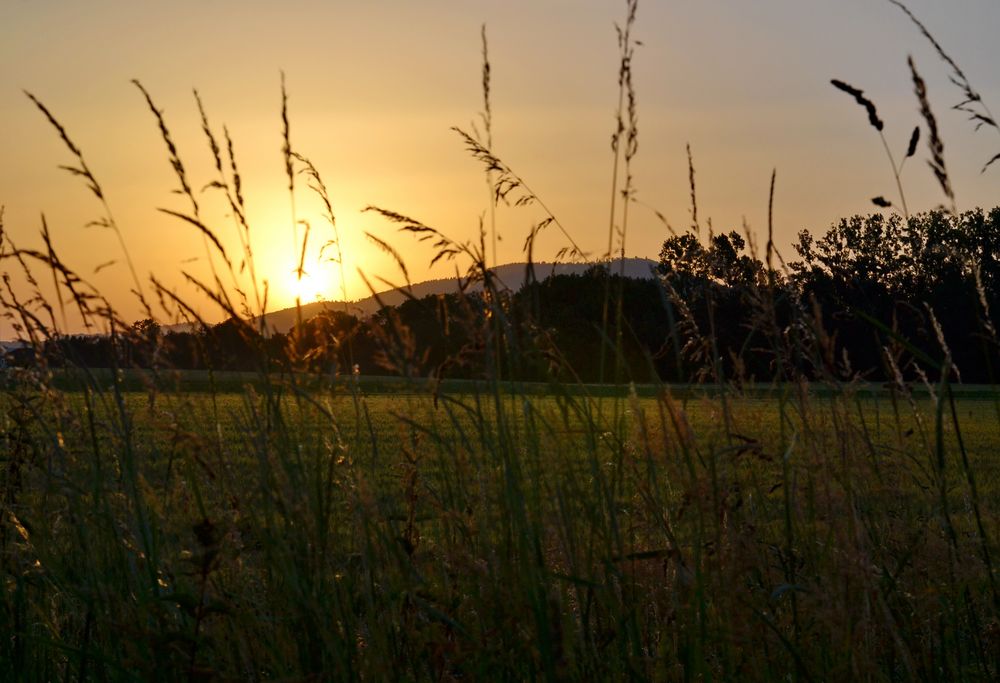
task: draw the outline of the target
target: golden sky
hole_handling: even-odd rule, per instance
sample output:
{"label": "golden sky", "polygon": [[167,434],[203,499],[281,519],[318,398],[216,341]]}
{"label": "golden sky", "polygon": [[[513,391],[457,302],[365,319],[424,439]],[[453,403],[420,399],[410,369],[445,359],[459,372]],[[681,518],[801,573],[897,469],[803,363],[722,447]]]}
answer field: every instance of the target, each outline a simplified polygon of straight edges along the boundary
{"label": "golden sky", "polygon": [[[339,270],[318,260],[318,247],[332,236],[301,177],[294,216],[311,224],[306,284],[294,287],[298,249],[282,155],[280,71],[286,72],[293,147],[316,163],[332,195],[342,241],[348,298],[369,293],[356,271],[401,281],[393,262],[364,237],[367,230],[393,244],[406,259],[413,280],[452,275],[454,265],[427,268],[433,252],[362,208],[372,204],[418,218],[458,239],[473,239],[489,202],[483,174],[450,126],[468,128],[482,108],[480,26],[486,24],[489,37],[495,150],[538,193],[582,247],[597,257],[607,248],[618,59],[614,24],[623,20],[625,0],[409,0],[341,1],[175,0],[155,3],[118,0],[3,0],[0,9],[0,199],[7,234],[21,247],[38,247],[43,212],[63,259],[103,292],[128,320],[142,315],[116,237],[107,229],[83,226],[102,215],[102,208],[80,180],[57,168],[73,159],[22,89],[34,93],[62,122],[106,191],[108,201],[144,285],[152,273],[215,320],[220,314],[182,282],[181,269],[203,278],[209,273],[201,234],[157,209],[187,210],[154,119],[131,79],[139,78],[162,110],[210,225],[239,263],[238,234],[218,191],[200,189],[216,177],[191,90],[198,88],[217,134],[227,125],[237,149],[259,278],[269,280],[272,308],[341,295]],[[803,228],[819,233],[840,216],[869,211],[875,194],[897,199],[881,143],[856,104],[828,84],[835,77],[863,89],[878,105],[889,143],[900,156],[913,126],[920,122],[905,59],[911,53],[926,79],[945,142],[945,155],[961,209],[999,204],[1000,166],[981,176],[979,168],[1000,146],[995,131],[973,132],[963,115],[948,108],[960,100],[946,69],[898,9],[880,0],[647,0],[639,5],[634,77],[639,109],[639,149],[634,168],[637,205],[629,215],[627,255],[655,258],[667,231],[646,206],[657,208],[679,230],[691,223],[685,143],[694,150],[700,218],[718,230],[743,229],[765,235],[771,169],[776,167],[775,240],[788,259],[795,234]],[[1000,6],[992,0],[913,0],[910,4],[995,110],[1000,111],[995,30],[1000,24]],[[522,260],[521,246],[538,208],[499,208],[499,263]],[[926,210],[942,202],[921,148],[902,176],[911,210]],[[551,259],[565,243],[554,229],[539,244],[536,259]],[[12,336],[9,324],[0,321],[0,339]]]}

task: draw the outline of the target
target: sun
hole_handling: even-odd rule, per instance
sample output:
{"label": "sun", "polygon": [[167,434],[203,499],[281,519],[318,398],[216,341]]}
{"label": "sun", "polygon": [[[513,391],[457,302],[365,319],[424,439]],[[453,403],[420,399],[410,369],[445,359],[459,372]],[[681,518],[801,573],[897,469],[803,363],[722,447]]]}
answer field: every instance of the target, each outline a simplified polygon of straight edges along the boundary
{"label": "sun", "polygon": [[304,271],[300,274],[297,269],[290,272],[286,280],[286,288],[290,302],[293,303],[297,300],[303,304],[321,300],[324,298],[324,283],[307,271]]}
{"label": "sun", "polygon": [[[295,306],[297,300],[302,305],[323,301],[336,301],[346,296],[341,280],[343,271],[337,264],[328,259],[319,258],[311,249],[303,259],[300,252],[295,259],[290,259],[276,246],[261,260],[267,265],[265,278],[269,281],[269,293],[270,307],[287,308]],[[261,250],[262,254],[268,250]]]}

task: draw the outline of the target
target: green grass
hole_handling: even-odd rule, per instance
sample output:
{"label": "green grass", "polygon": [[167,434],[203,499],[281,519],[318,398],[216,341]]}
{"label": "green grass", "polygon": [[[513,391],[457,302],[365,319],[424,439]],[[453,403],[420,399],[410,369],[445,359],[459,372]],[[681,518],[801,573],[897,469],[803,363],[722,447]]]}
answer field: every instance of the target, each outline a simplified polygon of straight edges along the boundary
{"label": "green grass", "polygon": [[[215,393],[49,391],[23,386],[5,394],[4,631],[3,677],[28,679],[339,678],[704,678],[989,678],[995,670],[996,605],[954,427],[943,422],[938,447],[935,404],[925,399],[895,410],[890,394],[788,395],[785,400],[719,395],[622,399],[512,393],[387,394],[295,389],[289,382],[260,383],[257,388]],[[956,403],[963,444],[976,479],[980,515],[992,536],[998,520],[997,417],[992,402],[962,398]]]}

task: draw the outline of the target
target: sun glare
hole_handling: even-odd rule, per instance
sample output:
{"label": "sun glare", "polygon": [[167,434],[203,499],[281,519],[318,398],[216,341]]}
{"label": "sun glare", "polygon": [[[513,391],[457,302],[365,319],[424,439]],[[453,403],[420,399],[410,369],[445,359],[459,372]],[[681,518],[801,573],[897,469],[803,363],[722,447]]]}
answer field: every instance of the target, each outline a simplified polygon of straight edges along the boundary
{"label": "sun glare", "polygon": [[327,287],[309,272],[304,272],[300,275],[297,270],[293,270],[288,275],[286,286],[290,303],[294,303],[297,298],[302,303],[308,303],[324,299],[324,291]]}
{"label": "sun glare", "polygon": [[282,268],[282,276],[274,281],[280,283],[280,291],[274,291],[274,304],[277,308],[294,306],[297,298],[301,305],[318,301],[333,301],[342,297],[338,268],[328,261],[319,262],[307,258],[302,274],[297,271],[297,264]]}

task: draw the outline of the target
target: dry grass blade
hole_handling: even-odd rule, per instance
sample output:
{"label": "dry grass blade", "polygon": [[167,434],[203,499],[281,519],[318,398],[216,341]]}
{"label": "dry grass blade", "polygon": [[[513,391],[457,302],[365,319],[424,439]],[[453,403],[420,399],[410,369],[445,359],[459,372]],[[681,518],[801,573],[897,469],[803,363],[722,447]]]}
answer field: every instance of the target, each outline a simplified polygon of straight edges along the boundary
{"label": "dry grass blade", "polygon": [[213,289],[196,277],[185,271],[180,271],[183,278],[198,289],[202,294],[215,303],[224,311],[228,318],[239,324],[240,328],[245,331],[251,331],[252,327],[239,313],[234,306],[221,282],[216,276],[215,281],[215,289]]}
{"label": "dry grass blade", "polygon": [[[926,27],[901,0],[887,0],[892,4],[899,8],[911,21],[932,46],[940,58],[951,70],[949,80],[962,91],[963,100],[951,108],[967,114],[976,131],[985,126],[990,127],[1000,133],[1000,126],[977,90],[974,89],[963,71],[956,62],[943,48]],[[985,163],[981,172],[985,172],[992,164],[1000,160],[999,152]]]}
{"label": "dry grass blade", "polygon": [[366,237],[381,250],[391,256],[404,276],[407,285],[407,289],[411,289],[411,283],[408,270],[402,257],[396,249],[387,242],[369,232],[365,232]]}
{"label": "dry grass blade", "polygon": [[634,27],[637,8],[637,0],[627,0],[627,16],[624,29],[618,29],[620,54],[619,85],[624,91],[626,101],[625,112],[626,117],[624,161],[624,185],[621,191],[624,201],[621,225],[619,230],[621,267],[619,275],[624,275],[625,244],[631,200],[635,193],[634,180],[632,172],[632,162],[638,151],[638,116],[636,92],[634,87],[632,64],[636,47],[639,43],[632,38],[632,31]]}
{"label": "dry grass blade", "polygon": [[341,281],[341,295],[346,307],[347,298],[346,278],[341,238],[329,192],[318,170],[310,159],[294,151],[292,156],[304,166],[300,171],[309,178],[309,187],[321,201],[324,209],[324,217],[329,224],[333,232],[333,239],[329,240],[322,244],[317,258],[322,259],[327,248],[336,248],[336,256],[329,259],[337,264],[339,268]]}
{"label": "dry grass blade", "polygon": [[940,57],[952,70],[952,80],[966,91],[967,98],[971,101],[981,101],[980,96],[971,87],[963,71],[953,59],[948,55],[926,27],[901,0],[887,0],[892,4],[901,9],[915,25],[922,34],[932,45]]}
{"label": "dry grass blade", "polygon": [[[481,84],[483,96],[483,110],[480,115],[483,125],[485,140],[485,146],[489,149],[493,149],[492,124],[491,88],[491,66],[489,55],[486,25],[481,26],[482,64]],[[487,185],[491,200],[489,204],[489,217],[492,248],[492,261],[494,266],[498,265],[497,258],[497,246],[498,240],[496,218],[496,203],[494,199],[496,189],[493,179],[493,172],[488,166],[485,172]]]}
{"label": "dry grass blade", "polygon": [[[23,257],[21,252],[8,234],[0,230],[0,259],[12,258],[16,259],[28,284],[37,290],[39,286],[34,276],[32,271]],[[10,252],[6,251],[5,246],[10,244]]]}
{"label": "dry grass blade", "polygon": [[669,221],[664,213],[653,205],[637,198],[638,197],[632,197],[631,202],[651,212],[658,222],[668,231],[670,235],[676,236],[677,234],[676,230]]}
{"label": "dry grass blade", "polygon": [[161,136],[167,148],[171,165],[177,177],[181,187],[179,191],[188,198],[192,205],[194,215],[199,216],[199,206],[188,181],[185,168],[179,156],[178,150],[167,126],[161,110],[157,108],[150,94],[138,79],[133,79],[132,83],[139,89],[145,99],[148,107],[156,119]]}
{"label": "dry grass blade", "polygon": [[144,295],[142,285],[139,279],[123,236],[116,222],[108,204],[107,199],[101,186],[87,164],[83,156],[82,151],[70,138],[65,128],[44,104],[31,93],[25,90],[25,94],[39,110],[56,130],[60,138],[69,150],[76,158],[78,166],[59,165],[59,167],[75,176],[83,178],[87,186],[99,200],[104,208],[105,216],[96,221],[92,221],[87,224],[110,228],[115,234],[127,263],[132,278],[135,285],[135,292],[146,313],[151,317],[151,311]]}
{"label": "dry grass blade", "polygon": [[773,283],[773,273],[774,273],[772,261],[774,251],[773,230],[773,211],[776,181],[776,168],[773,168],[769,189],[768,212],[768,239],[766,247],[766,261],[769,277]]}
{"label": "dry grass blade", "polygon": [[492,113],[490,93],[491,93],[491,66],[488,54],[488,45],[486,28],[485,24],[481,26],[482,78],[482,88],[484,104],[484,109],[481,116],[483,123],[487,146],[492,147]]}
{"label": "dry grass blade", "polygon": [[198,91],[194,89],[193,94],[195,98],[201,121],[202,130],[208,140],[214,163],[217,171],[221,176],[223,173],[223,167],[220,147],[210,127],[202,100]]}
{"label": "dry grass blade", "polygon": [[[165,285],[154,276],[150,276],[150,280],[164,310],[169,310],[165,301],[169,301],[179,309],[188,319],[196,322],[200,328],[205,329],[212,327],[193,306]],[[194,285],[202,289],[203,287],[199,285]]]}
{"label": "dry grass blade", "polygon": [[[636,0],[626,0],[626,20],[623,27],[615,23],[615,29],[619,48],[618,93],[615,115],[616,126],[611,138],[611,148],[613,155],[611,186],[611,195],[609,204],[608,245],[604,257],[610,260],[614,246],[614,236],[621,233],[617,222],[617,204],[619,192],[619,168],[622,160],[621,147],[622,139],[627,136],[626,167],[635,151],[634,145],[636,141],[635,112],[635,96],[632,82],[631,63],[633,48],[631,32],[634,25],[637,8]],[[627,204],[631,194],[629,169],[625,169],[627,187],[622,193]],[[628,114],[631,126],[629,131],[626,126],[626,97],[628,101]],[[606,313],[601,327],[606,327]]]}
{"label": "dry grass blade", "polygon": [[79,167],[65,166],[60,166],[60,168],[72,174],[83,178],[87,181],[88,187],[99,199],[104,200],[104,194],[102,189],[85,162],[81,149],[72,141],[64,127],[44,104],[30,92],[25,89],[24,93],[42,113],[49,122],[56,130],[60,138],[69,150],[77,159]]}
{"label": "dry grass blade", "polygon": [[977,297],[981,310],[980,321],[988,335],[988,338],[992,341],[994,345],[1000,346],[1000,340],[992,320],[989,302],[985,288],[983,284],[981,269],[978,265],[974,264],[972,269]]}
{"label": "dry grass blade", "polygon": [[182,220],[194,226],[208,239],[209,239],[219,252],[227,265],[231,266],[231,263],[221,242],[216,236],[200,219],[172,210],[164,208],[158,208],[157,210],[165,214],[173,216]]}
{"label": "dry grass blade", "polygon": [[[263,304],[260,293],[252,247],[249,236],[250,231],[246,215],[246,210],[242,195],[241,180],[235,159],[232,140],[227,129],[223,127],[228,155],[228,165],[232,175],[232,189],[226,175],[226,164],[223,158],[221,146],[209,123],[205,107],[198,91],[193,91],[200,117],[202,131],[208,143],[218,177],[204,186],[203,192],[209,188],[219,189],[224,193],[232,213],[243,256],[238,270],[241,276],[245,268],[249,268],[249,273],[259,315],[263,315]],[[247,295],[236,283],[236,277],[231,265],[229,269],[233,279],[233,287],[245,301]]]}
{"label": "dry grass blade", "polygon": [[[24,301],[19,298],[12,284],[12,279],[9,273],[3,272],[1,276],[5,292],[0,292],[0,303],[4,311],[4,318],[11,321],[14,331],[18,333],[19,338],[23,339],[26,335],[32,346],[37,348],[42,340],[50,336],[49,327],[31,309],[32,300]],[[37,294],[37,289],[34,299],[40,302],[41,309],[45,311],[54,329],[54,311],[44,298]],[[26,272],[30,273],[23,256],[16,253],[16,249],[12,244],[13,253],[0,253],[0,260],[10,257],[16,258],[20,263]]]}
{"label": "dry grass blade", "polygon": [[696,234],[700,234],[700,224],[698,218],[698,211],[696,190],[695,177],[695,168],[693,162],[693,158],[690,143],[686,143],[686,149],[688,164],[688,171],[691,205],[692,229]]}
{"label": "dry grass blade", "polygon": [[281,75],[281,108],[282,130],[282,151],[289,192],[291,216],[291,222],[294,244],[299,245],[298,232],[298,225],[294,186],[295,173],[293,164],[294,154],[290,139],[290,125],[288,113],[288,100],[285,75],[282,70]]}
{"label": "dry grass blade", "polygon": [[[865,96],[863,91],[839,79],[831,79],[831,84],[839,90],[848,94],[861,106],[866,110],[870,124],[877,132],[890,163],[898,192],[904,217],[908,218],[909,214],[901,179],[901,171],[906,159],[914,152],[919,136],[919,128],[915,129],[911,135],[907,150],[907,154],[904,158],[902,163],[897,164],[884,133],[884,123],[878,114],[876,106],[869,98]],[[892,205],[889,201],[882,205],[876,201],[876,205],[885,208]]]}
{"label": "dry grass blade", "polygon": [[396,212],[378,207],[370,205],[363,209],[364,212],[374,212],[395,223],[403,224],[403,229],[416,232],[428,232],[437,233],[437,230],[428,226],[417,220]]}
{"label": "dry grass blade", "polygon": [[502,201],[518,206],[537,204],[552,220],[549,224],[555,224],[571,246],[566,252],[583,259],[587,254],[576,242],[554,214],[545,204],[517,174],[481,142],[458,127],[451,127],[463,139],[470,154],[485,165],[487,172],[498,174],[494,182],[494,202]]}
{"label": "dry grass blade", "polygon": [[540,232],[546,228],[553,221],[552,217],[545,217],[540,221],[532,225],[528,235],[525,240],[522,250],[528,255],[528,263],[532,262],[534,245],[536,239]]}
{"label": "dry grass blade", "polygon": [[[170,162],[180,185],[178,193],[187,197],[191,205],[191,215],[165,209],[157,209],[162,212],[179,218],[196,226],[201,232],[210,270],[215,281],[220,282],[209,244],[209,240],[221,254],[236,288],[236,276],[231,262],[217,237],[202,221],[199,203],[188,180],[187,173],[161,110],[157,108],[149,92],[138,79],[133,79],[132,83],[139,89],[156,120],[160,134],[167,148]],[[217,146],[211,133],[207,126],[207,118],[203,119],[215,155]],[[217,167],[221,168],[221,159],[217,156]],[[204,111],[199,101],[199,108],[204,116]]]}
{"label": "dry grass blade", "polygon": [[36,290],[35,298],[53,321],[51,332],[55,332],[55,320],[53,310],[39,291],[37,282],[31,274],[27,259],[34,260],[51,270],[56,290],[58,304],[64,318],[63,301],[60,295],[60,288],[67,289],[71,299],[76,305],[83,326],[88,330],[94,327],[93,317],[97,314],[103,314],[107,321],[119,322],[113,311],[105,300],[103,309],[95,310],[92,305],[94,301],[104,301],[97,289],[81,278],[59,258],[53,244],[46,220],[43,214],[41,235],[46,249],[45,253],[30,249],[17,249],[12,243],[12,251],[8,254],[1,254],[2,258],[15,258],[20,264],[28,280]]}
{"label": "dry grass blade", "polygon": [[[242,179],[239,173],[234,151],[234,146],[228,128],[224,126],[223,129],[227,147],[227,152],[233,183],[233,189],[237,205],[239,206],[242,216],[245,216],[245,203],[242,191]],[[249,226],[243,221],[244,228],[249,232]]]}
{"label": "dry grass blade", "polygon": [[469,256],[472,262],[469,268],[470,273],[478,273],[477,277],[482,277],[486,269],[485,260],[485,254],[478,253],[469,242],[457,242],[440,231],[407,216],[388,210],[373,206],[368,206],[363,210],[377,213],[388,220],[401,225],[400,230],[411,233],[417,236],[418,241],[425,242],[430,242],[436,253],[430,262],[431,267],[440,260],[452,260],[463,254]]}
{"label": "dry grass blade", "polygon": [[467,149],[473,157],[483,163],[488,173],[497,172],[499,176],[494,187],[494,201],[498,204],[501,200],[509,204],[512,203],[517,206],[521,206],[537,202],[537,197],[525,187],[518,177],[497,157],[492,153],[488,146],[458,127],[451,128],[462,137]]}
{"label": "dry grass blade", "polygon": [[951,203],[951,211],[955,213],[955,197],[945,163],[944,154],[944,145],[939,133],[936,119],[931,109],[927,94],[926,83],[917,71],[913,58],[909,57],[908,62],[911,73],[915,92],[920,106],[919,111],[926,124],[928,132],[928,147],[931,153],[931,158],[928,162],[942,190]]}
{"label": "dry grass blade", "polygon": [[284,157],[285,169],[288,180],[288,188],[290,192],[294,192],[294,179],[293,154],[290,139],[290,126],[288,114],[288,101],[285,75],[283,71],[281,73],[281,111],[283,143],[282,152]]}
{"label": "dry grass blade", "polygon": [[311,229],[311,224],[305,220],[301,220],[300,222],[305,228],[304,236],[301,243],[299,263],[295,272],[296,272],[297,279],[301,281],[302,277],[307,274],[304,267],[309,237]]}
{"label": "dry grass blade", "polygon": [[322,203],[325,212],[324,218],[336,229],[336,221],[331,201],[328,190],[319,172],[313,163],[306,157],[296,152],[292,152],[292,157],[302,163],[303,167],[300,172],[308,176],[310,183],[309,188],[315,193]]}
{"label": "dry grass blade", "polygon": [[47,251],[56,299],[63,322],[64,328],[68,327],[63,299],[61,293],[58,278],[56,266],[57,261],[46,219],[43,213],[41,217],[42,227],[41,235]]}
{"label": "dry grass blade", "polygon": [[969,105],[977,103],[983,106],[981,96],[971,85],[963,71],[955,61],[943,48],[926,27],[913,13],[906,5],[899,0],[889,0],[889,2],[901,9],[915,25],[921,33],[931,44],[941,59],[951,68],[952,72],[949,80],[962,90],[965,100],[953,108],[970,114],[973,120],[977,122],[977,127],[984,125],[997,127],[997,124],[989,114],[985,114],[969,109]]}

